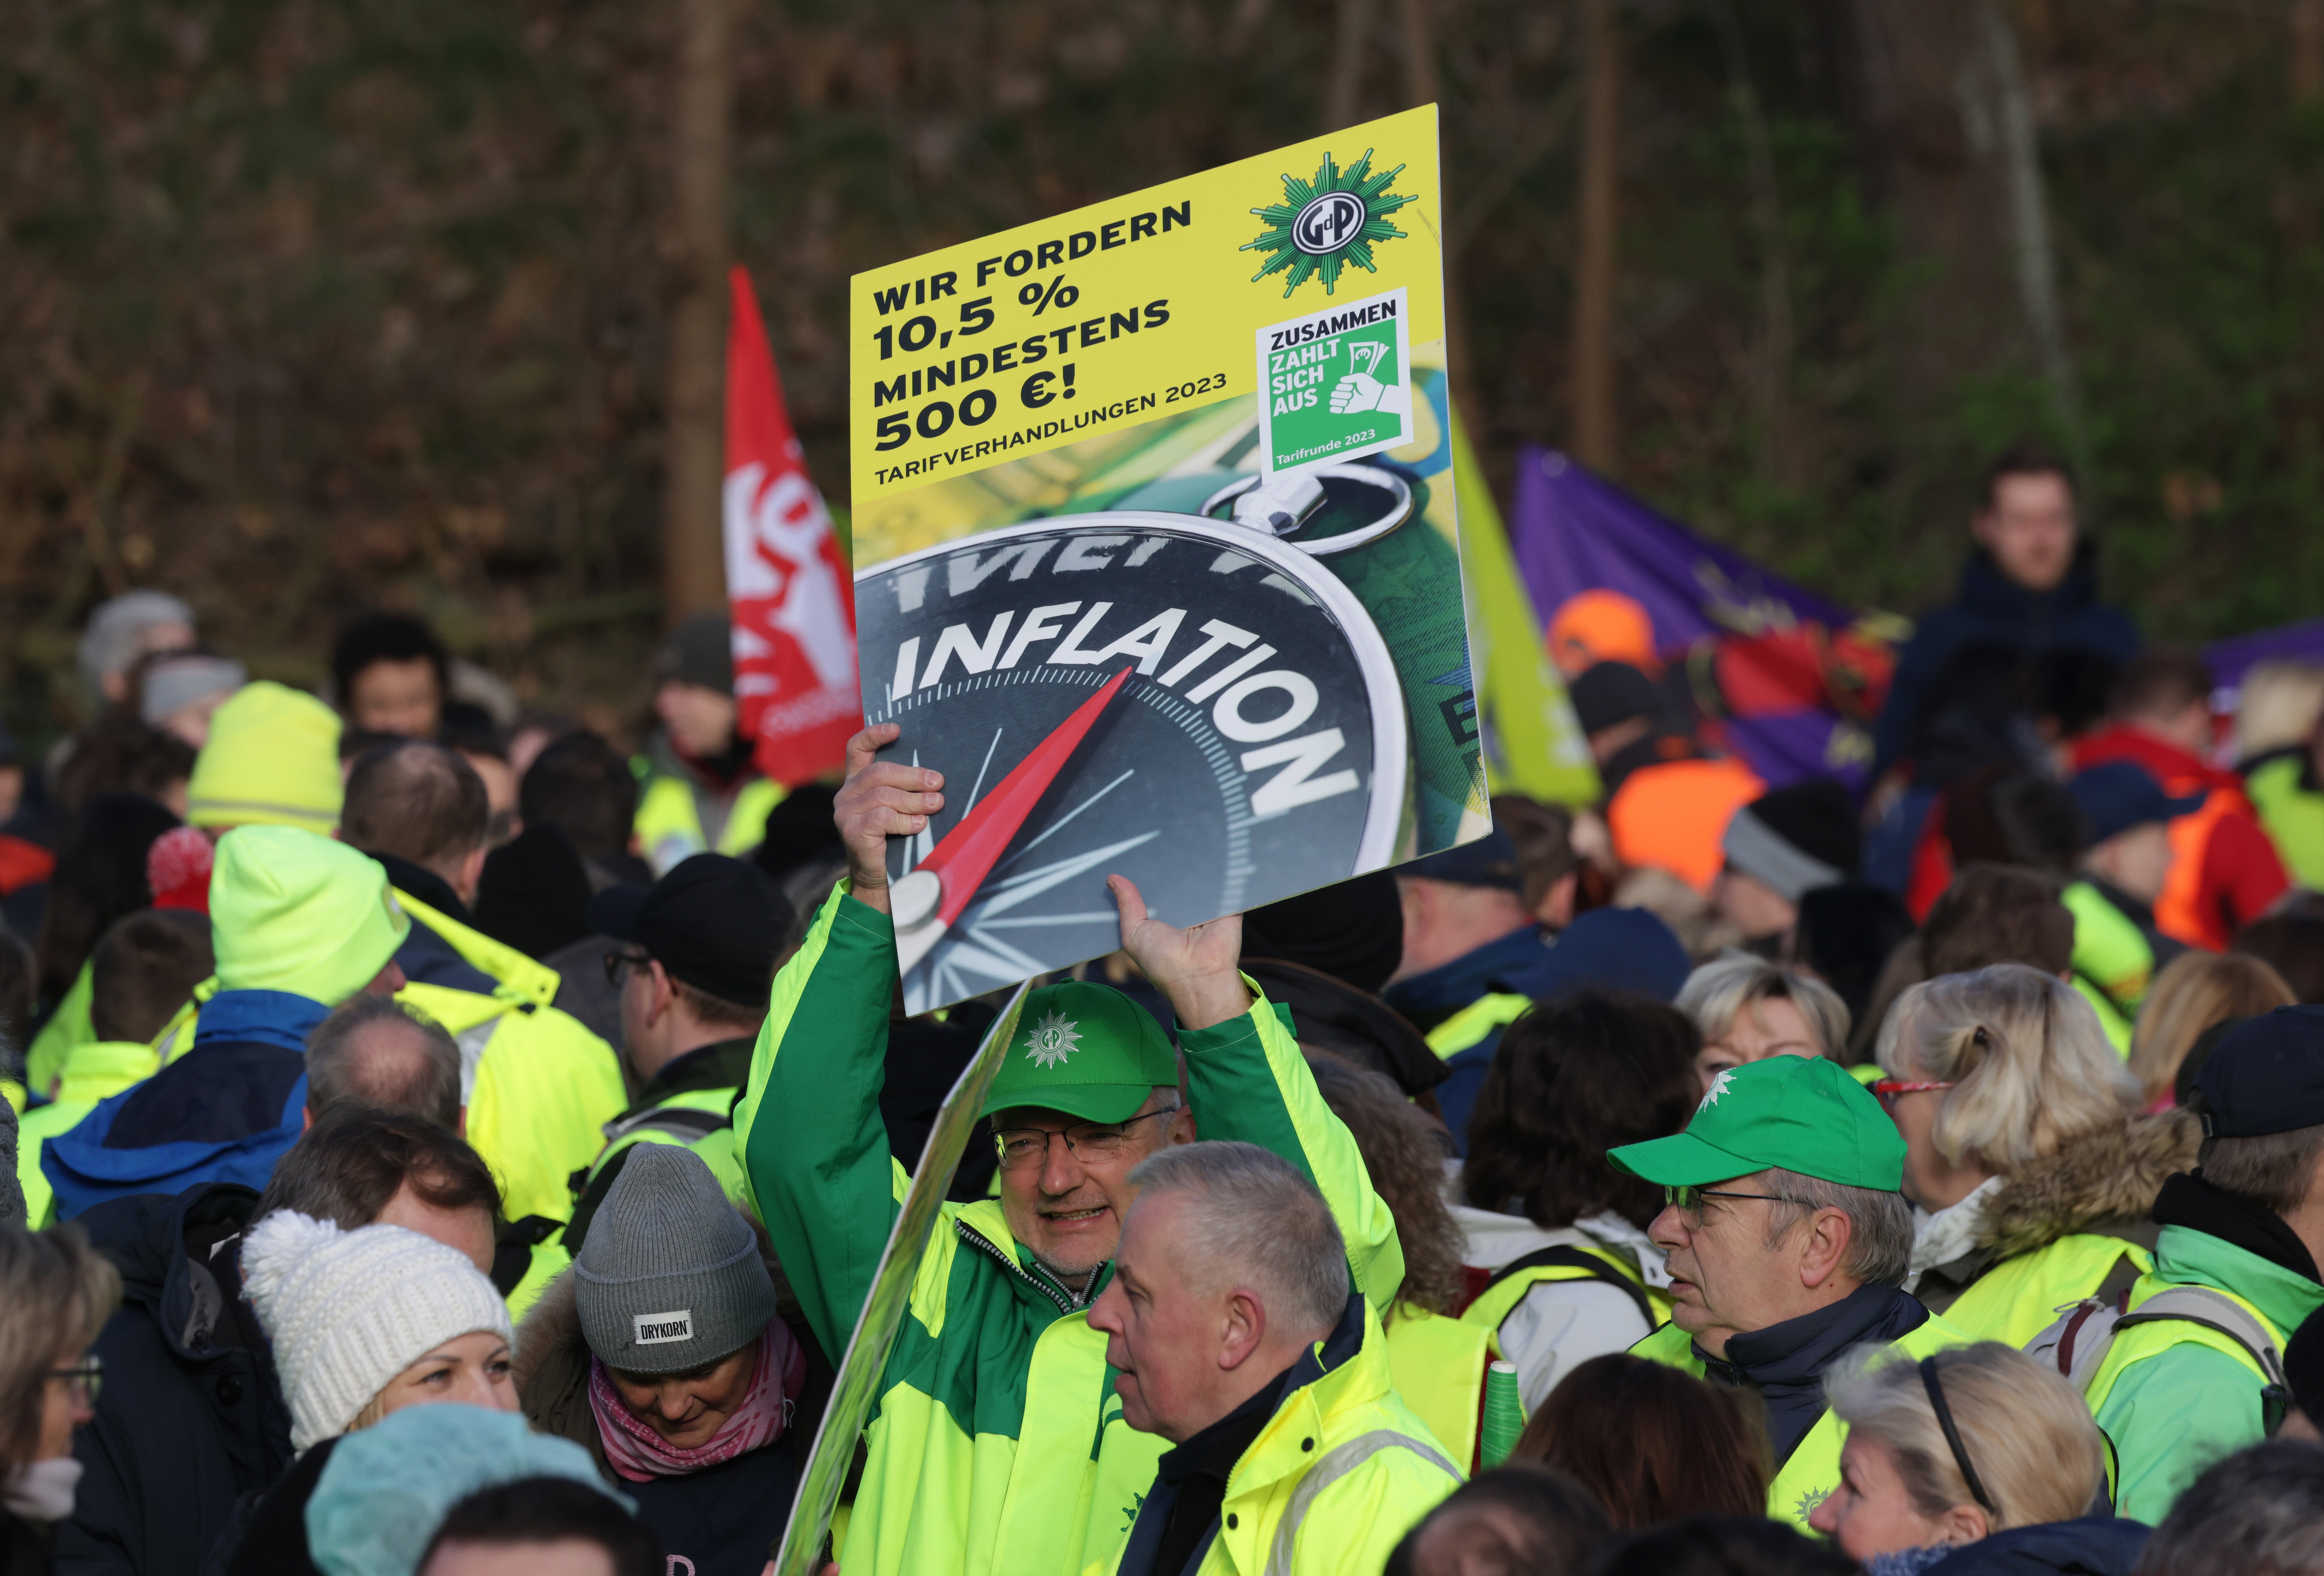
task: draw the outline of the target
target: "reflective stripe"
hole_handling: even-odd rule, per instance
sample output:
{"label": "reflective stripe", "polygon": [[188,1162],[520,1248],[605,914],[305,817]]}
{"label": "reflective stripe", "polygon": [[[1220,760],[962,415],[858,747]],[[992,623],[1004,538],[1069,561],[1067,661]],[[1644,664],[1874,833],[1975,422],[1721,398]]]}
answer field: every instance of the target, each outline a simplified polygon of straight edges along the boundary
{"label": "reflective stripe", "polygon": [[1430,1444],[1414,1437],[1383,1429],[1361,1434],[1338,1446],[1315,1461],[1297,1484],[1276,1532],[1267,1570],[1269,1576],[1290,1576],[1297,1535],[1314,1499],[1325,1489],[1382,1450],[1406,1449],[1445,1472],[1457,1487],[1464,1474]]}
{"label": "reflective stripe", "polygon": [[1488,1035],[1511,1022],[1533,1007],[1532,998],[1520,994],[1496,992],[1479,998],[1437,1025],[1425,1037],[1428,1046],[1445,1060],[1480,1043]]}
{"label": "reflective stripe", "polygon": [[479,1064],[489,1043],[503,1020],[503,1015],[496,1015],[454,1036],[461,1055],[461,1098],[464,1105],[471,1103]]}
{"label": "reflective stripe", "polygon": [[604,1129],[609,1146],[639,1132],[656,1131],[669,1133],[687,1144],[731,1126],[731,1118],[725,1111],[670,1105],[654,1107],[605,1125]]}

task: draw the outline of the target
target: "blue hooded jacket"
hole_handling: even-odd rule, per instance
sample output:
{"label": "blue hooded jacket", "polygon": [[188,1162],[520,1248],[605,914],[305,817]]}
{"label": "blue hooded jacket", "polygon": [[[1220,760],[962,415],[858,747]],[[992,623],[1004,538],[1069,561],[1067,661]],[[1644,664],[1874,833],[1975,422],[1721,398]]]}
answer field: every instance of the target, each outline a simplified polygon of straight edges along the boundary
{"label": "blue hooded jacket", "polygon": [[202,1007],[194,1046],[144,1083],[99,1103],[79,1125],[44,1145],[41,1165],[54,1191],[58,1219],[69,1219],[105,1200],[143,1194],[177,1194],[208,1183],[231,1182],[263,1191],[276,1162],[303,1132],[307,1086],[303,1053],[306,1036],[329,1009],[305,997],[272,990],[222,991]]}
{"label": "blue hooded jacket", "polygon": [[[1621,991],[1667,1003],[1674,998],[1690,972],[1689,958],[1675,935],[1661,919],[1642,908],[1600,908],[1581,915],[1552,942],[1527,927],[1387,988],[1383,999],[1425,1028],[1489,993],[1525,995],[1537,1001],[1584,988]],[[1463,1155],[1467,1122],[1503,1033],[1499,1027],[1446,1059],[1449,1076],[1434,1090],[1441,1115]]]}

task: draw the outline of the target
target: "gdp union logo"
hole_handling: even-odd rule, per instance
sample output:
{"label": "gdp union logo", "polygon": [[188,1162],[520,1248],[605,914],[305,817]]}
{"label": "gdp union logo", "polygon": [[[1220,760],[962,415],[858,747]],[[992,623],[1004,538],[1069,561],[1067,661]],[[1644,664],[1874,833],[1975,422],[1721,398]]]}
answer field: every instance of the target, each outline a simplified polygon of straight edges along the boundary
{"label": "gdp union logo", "polygon": [[1337,251],[1370,217],[1362,201],[1351,193],[1331,189],[1314,198],[1301,208],[1290,229],[1295,245],[1302,252],[1317,257]]}
{"label": "gdp union logo", "polygon": [[1342,171],[1326,152],[1312,181],[1283,175],[1284,201],[1251,210],[1268,227],[1240,250],[1262,252],[1267,259],[1253,281],[1288,271],[1285,298],[1311,278],[1320,278],[1327,295],[1334,293],[1338,279],[1349,263],[1375,273],[1374,247],[1407,233],[1388,223],[1388,216],[1417,198],[1410,194],[1388,195],[1388,190],[1406,166],[1376,174],[1371,171],[1372,149]]}

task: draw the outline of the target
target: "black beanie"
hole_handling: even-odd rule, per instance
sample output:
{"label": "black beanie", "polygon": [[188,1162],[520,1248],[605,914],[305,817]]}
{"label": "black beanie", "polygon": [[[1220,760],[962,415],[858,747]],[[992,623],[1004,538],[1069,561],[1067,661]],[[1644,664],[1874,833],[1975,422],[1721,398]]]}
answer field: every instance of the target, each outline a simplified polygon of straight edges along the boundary
{"label": "black beanie", "polygon": [[585,863],[559,825],[541,821],[487,855],[480,879],[473,917],[477,929],[537,960],[591,933],[584,915],[593,893]]}
{"label": "black beanie", "polygon": [[1847,789],[1829,779],[1809,779],[1769,792],[1735,814],[1721,842],[1727,863],[1795,902],[1808,889],[1841,881],[1855,874],[1861,852],[1857,809]]}
{"label": "black beanie", "polygon": [[1270,958],[1305,965],[1370,992],[1377,992],[1396,971],[1403,956],[1402,904],[1394,874],[1384,871],[1362,875],[1249,911],[1244,917],[1241,954],[1246,958]]}
{"label": "black beanie", "polygon": [[1655,716],[1666,709],[1665,695],[1643,671],[1629,663],[1603,660],[1584,670],[1570,686],[1569,695],[1584,734],[1591,734],[1641,716]]}

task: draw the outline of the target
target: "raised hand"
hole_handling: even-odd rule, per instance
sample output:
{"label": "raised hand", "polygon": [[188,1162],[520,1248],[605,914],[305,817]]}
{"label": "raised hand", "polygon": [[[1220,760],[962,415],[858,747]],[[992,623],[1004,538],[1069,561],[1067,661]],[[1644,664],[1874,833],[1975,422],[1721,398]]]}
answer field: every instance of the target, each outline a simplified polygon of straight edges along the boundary
{"label": "raised hand", "polygon": [[943,775],[934,770],[877,758],[877,751],[900,735],[897,723],[881,723],[866,727],[847,742],[847,777],[835,802],[834,819],[845,849],[853,896],[883,914],[890,911],[886,859],[888,837],[917,834],[927,826],[928,817],[944,808]]}
{"label": "raised hand", "polygon": [[1119,907],[1122,949],[1169,1001],[1182,1028],[1204,1028],[1243,1015],[1251,1006],[1251,998],[1239,973],[1241,916],[1234,915],[1183,929],[1150,916],[1136,885],[1118,873],[1106,882]]}

